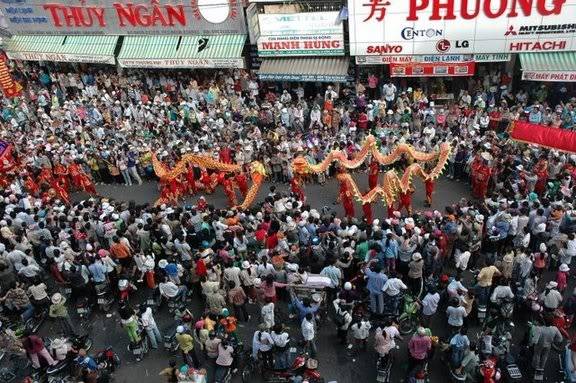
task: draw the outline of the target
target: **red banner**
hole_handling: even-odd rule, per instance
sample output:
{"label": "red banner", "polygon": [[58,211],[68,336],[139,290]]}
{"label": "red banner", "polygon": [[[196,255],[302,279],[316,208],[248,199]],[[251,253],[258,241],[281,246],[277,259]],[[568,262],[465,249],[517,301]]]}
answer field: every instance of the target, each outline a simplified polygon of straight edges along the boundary
{"label": "red banner", "polygon": [[530,144],[534,144],[549,148],[567,152],[576,153],[576,132],[566,130],[558,128],[553,128],[542,125],[519,121],[516,121],[511,124],[510,135],[514,140]]}
{"label": "red banner", "polygon": [[6,97],[16,97],[21,94],[22,86],[18,82],[14,81],[12,77],[9,69],[7,63],[7,58],[3,51],[0,55],[0,88]]}
{"label": "red banner", "polygon": [[459,76],[470,76],[474,75],[475,69],[475,62],[461,62],[457,63],[412,63],[402,64],[390,63],[390,72],[392,77],[423,77]]}

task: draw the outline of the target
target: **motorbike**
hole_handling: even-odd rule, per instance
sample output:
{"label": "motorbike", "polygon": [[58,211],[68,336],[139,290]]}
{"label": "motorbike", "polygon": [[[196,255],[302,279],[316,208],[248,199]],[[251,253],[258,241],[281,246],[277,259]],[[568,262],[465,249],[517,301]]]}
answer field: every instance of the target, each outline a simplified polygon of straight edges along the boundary
{"label": "motorbike", "polygon": [[95,359],[98,365],[100,371],[106,370],[110,374],[115,372],[120,365],[121,361],[117,353],[113,351],[112,347],[109,346],[105,349],[97,353]]}
{"label": "motorbike", "polygon": [[501,375],[500,371],[497,367],[497,356],[491,356],[482,362],[479,367],[480,376],[482,377],[482,383],[495,383],[500,381]]}
{"label": "motorbike", "polygon": [[188,309],[184,309],[183,311],[177,310],[174,317],[175,321],[174,325],[165,331],[163,337],[163,345],[165,349],[171,352],[176,352],[178,348],[178,343],[176,339],[176,329],[179,325],[183,325],[188,332],[191,327],[191,323],[193,319],[193,315],[191,313]]}
{"label": "motorbike", "polygon": [[143,357],[148,353],[150,348],[149,341],[146,331],[140,325],[139,331],[140,341],[137,343],[132,343],[128,344],[127,348],[136,358],[137,362],[141,361]]}
{"label": "motorbike", "polygon": [[114,302],[114,298],[109,285],[107,281],[102,283],[95,284],[95,288],[97,299],[97,303],[101,311],[106,313],[110,310]]}
{"label": "motorbike", "polygon": [[88,297],[83,296],[78,298],[75,305],[76,311],[76,312],[81,319],[86,318],[87,318],[91,315],[92,311],[92,305]]}
{"label": "motorbike", "polygon": [[40,328],[47,318],[48,316],[48,310],[45,308],[37,308],[32,317],[25,321],[25,329],[29,331],[34,334],[37,333]]}
{"label": "motorbike", "polygon": [[310,383],[324,383],[324,379],[322,378],[318,369],[318,361],[309,357],[308,353],[299,353],[294,359],[289,369],[285,370],[265,370],[263,374],[264,381],[267,383],[291,383],[300,380],[308,381]]}
{"label": "motorbike", "polygon": [[399,332],[403,335],[405,335],[413,333],[417,326],[419,321],[419,314],[420,304],[413,297],[409,295],[405,295],[403,302],[403,311],[400,315],[398,319],[399,328]]}
{"label": "motorbike", "polygon": [[[62,379],[72,373],[72,366],[74,365],[74,361],[77,355],[77,351],[81,349],[88,351],[91,349],[93,342],[91,338],[87,335],[75,336],[67,338],[64,340],[67,353],[65,357],[54,365],[46,367],[46,375],[48,379],[48,382],[56,382],[60,379]],[[56,351],[53,347],[56,343],[51,339],[46,339],[45,344],[47,349],[55,353]]]}
{"label": "motorbike", "polygon": [[376,367],[377,371],[377,375],[376,382],[379,383],[389,383],[391,378],[391,371],[393,364],[393,357],[390,353],[382,357],[378,357]]}

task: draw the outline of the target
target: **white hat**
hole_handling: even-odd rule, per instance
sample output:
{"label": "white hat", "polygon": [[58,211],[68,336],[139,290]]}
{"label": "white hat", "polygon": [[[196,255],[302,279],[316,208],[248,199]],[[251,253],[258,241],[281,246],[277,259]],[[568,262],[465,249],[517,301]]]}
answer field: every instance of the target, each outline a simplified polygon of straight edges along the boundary
{"label": "white hat", "polygon": [[179,334],[183,333],[185,329],[184,326],[180,325],[178,327],[177,325],[176,332]]}
{"label": "white hat", "polygon": [[168,261],[165,259],[163,259],[158,262],[158,267],[162,269],[163,269],[168,265]]}
{"label": "white hat", "polygon": [[545,243],[541,243],[539,246],[540,253],[541,252],[545,252],[547,251],[547,247]]}
{"label": "white hat", "polygon": [[250,268],[250,262],[248,261],[243,261],[242,263],[242,267],[243,269],[247,269]]}
{"label": "white hat", "polygon": [[423,327],[418,327],[417,331],[418,335],[423,336],[427,335],[426,334],[426,329]]}
{"label": "white hat", "polygon": [[484,219],[484,216],[482,214],[478,214],[475,216],[475,220],[480,223],[483,223]]}
{"label": "white hat", "polygon": [[262,280],[259,278],[255,278],[253,281],[254,288],[255,287],[260,287],[262,283]]}
{"label": "white hat", "polygon": [[558,284],[556,281],[551,281],[547,283],[546,288],[548,289],[552,289],[557,288]]}
{"label": "white hat", "polygon": [[566,272],[568,272],[570,269],[568,265],[564,263],[562,263],[559,268],[559,271]]}
{"label": "white hat", "polygon": [[86,244],[86,251],[91,251],[93,250],[93,246],[90,244]]}
{"label": "white hat", "polygon": [[54,293],[51,298],[51,299],[52,304],[58,304],[63,303],[66,301],[62,294],[58,293]]}
{"label": "white hat", "polygon": [[412,260],[414,261],[418,261],[422,259],[422,255],[419,253],[417,252],[412,255]]}
{"label": "white hat", "polygon": [[352,288],[352,284],[349,282],[345,282],[344,287],[345,290],[350,291]]}

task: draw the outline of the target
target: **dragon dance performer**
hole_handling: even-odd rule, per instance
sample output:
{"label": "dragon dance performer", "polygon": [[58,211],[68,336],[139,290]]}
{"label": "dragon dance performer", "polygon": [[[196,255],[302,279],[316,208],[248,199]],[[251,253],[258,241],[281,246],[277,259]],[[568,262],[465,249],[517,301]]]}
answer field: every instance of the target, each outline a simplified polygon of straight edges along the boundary
{"label": "dragon dance performer", "polygon": [[378,182],[380,167],[379,163],[375,160],[374,159],[370,162],[369,169],[369,175],[368,179],[369,189],[371,190],[375,188],[378,184]]}
{"label": "dragon dance performer", "polygon": [[95,187],[90,178],[83,170],[77,162],[73,162],[73,163],[69,165],[68,170],[69,173],[72,178],[72,182],[75,187],[81,190],[83,190],[90,194],[97,194]]}
{"label": "dragon dance performer", "polygon": [[68,180],[69,172],[67,168],[62,164],[58,163],[54,166],[53,170],[53,174],[56,179],[57,179],[59,184],[67,190],[69,190],[70,185]]}
{"label": "dragon dance performer", "polygon": [[432,196],[434,191],[435,185],[434,179],[428,178],[425,181],[425,187],[426,197],[425,206],[427,207],[431,207],[432,201]]}
{"label": "dragon dance performer", "polygon": [[204,187],[204,191],[209,194],[213,193],[218,181],[217,180],[215,176],[211,176],[206,169],[202,169],[201,174],[200,180],[202,184]]}
{"label": "dragon dance performer", "polygon": [[290,181],[291,192],[294,193],[303,204],[305,203],[306,197],[304,192],[303,183],[301,177],[297,175],[294,175]]}
{"label": "dragon dance performer", "polygon": [[355,210],[353,200],[352,198],[353,196],[351,188],[347,180],[343,178],[340,179],[339,198],[340,202],[341,201],[344,208],[346,217],[351,218],[355,217]]}
{"label": "dragon dance performer", "polygon": [[33,196],[37,196],[39,191],[40,191],[40,187],[28,173],[25,173],[24,181],[24,185],[29,194]]}
{"label": "dragon dance performer", "polygon": [[403,207],[404,208],[405,208],[409,216],[412,215],[412,196],[414,192],[414,190],[415,189],[409,188],[404,192],[400,192],[399,197],[399,205],[397,210],[401,212]]}
{"label": "dragon dance performer", "polygon": [[187,168],[186,178],[187,188],[188,193],[192,194],[196,194],[197,189],[196,186],[196,182],[194,170],[194,166],[190,164]]}
{"label": "dragon dance performer", "polygon": [[37,178],[39,182],[37,182],[40,186],[45,185],[50,186],[53,178],[53,176],[51,168],[47,167],[43,167],[39,174]]}
{"label": "dragon dance performer", "polygon": [[65,187],[60,183],[59,179],[56,178],[52,180],[51,186],[55,193],[57,198],[61,200],[66,204],[70,204],[70,201],[69,194]]}
{"label": "dragon dance performer", "polygon": [[0,187],[4,188],[9,186],[15,173],[16,169],[16,165],[12,162],[7,159],[4,159],[0,165]]}
{"label": "dragon dance performer", "polygon": [[473,196],[478,199],[483,200],[486,196],[492,171],[488,164],[489,164],[489,159],[487,155],[483,155],[479,161],[473,164],[472,171],[473,184],[472,191]]}
{"label": "dragon dance performer", "polygon": [[237,186],[240,191],[241,195],[242,195],[244,199],[248,193],[248,181],[245,173],[244,172],[240,172],[235,176],[234,180]]}
{"label": "dragon dance performer", "polygon": [[370,202],[367,202],[362,205],[362,208],[365,220],[368,225],[372,225],[373,221],[373,214],[371,204]]}
{"label": "dragon dance performer", "polygon": [[[224,176],[223,179],[222,183],[224,190],[224,192],[228,200],[229,207],[233,207],[237,205],[237,200],[236,195],[232,181],[229,176]],[[225,174],[222,171],[221,174]]]}

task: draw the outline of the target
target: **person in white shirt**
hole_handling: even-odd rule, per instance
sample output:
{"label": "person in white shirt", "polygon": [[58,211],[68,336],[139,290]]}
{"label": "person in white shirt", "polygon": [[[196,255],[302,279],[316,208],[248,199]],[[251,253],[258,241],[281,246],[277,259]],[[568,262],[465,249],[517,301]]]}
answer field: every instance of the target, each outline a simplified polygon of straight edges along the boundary
{"label": "person in white shirt", "polygon": [[386,107],[387,109],[391,109],[393,105],[394,100],[396,96],[397,89],[395,85],[390,81],[387,82],[387,83],[383,85],[382,90],[383,95],[386,101]]}
{"label": "person in white shirt", "polygon": [[448,284],[447,289],[447,291],[450,297],[460,297],[460,295],[467,293],[468,289],[460,282],[461,279],[459,274],[454,277],[454,279]]}
{"label": "person in white shirt", "polygon": [[[367,346],[367,340],[371,328],[371,324],[366,318],[362,317],[360,321],[353,324],[350,328],[351,333],[355,343],[356,347],[362,347],[363,350],[366,350]],[[352,344],[348,347],[351,348]]]}
{"label": "person in white shirt", "polygon": [[273,329],[270,335],[274,343],[275,353],[276,368],[281,370],[289,368],[289,346],[290,338],[289,334],[285,331],[282,324],[276,324]]}
{"label": "person in white shirt", "polygon": [[378,353],[380,357],[384,357],[393,350],[396,346],[395,339],[403,339],[398,330],[397,324],[393,323],[391,319],[388,319],[385,324],[385,326],[383,329],[379,327],[376,329],[374,347]]}
{"label": "person in white shirt", "polygon": [[158,349],[158,343],[162,341],[162,336],[160,332],[153,316],[152,310],[150,307],[143,305],[140,310],[141,314],[141,321],[142,325],[146,332],[151,345],[152,349]]}
{"label": "person in white shirt", "polygon": [[340,303],[345,303],[340,299],[334,299],[333,304],[335,311],[335,322],[337,329],[337,336],[340,341],[340,344],[344,345],[347,344],[347,336],[349,327],[352,321],[352,317],[350,313],[347,309],[347,306]]}
{"label": "person in white shirt", "polygon": [[501,282],[501,284],[500,284],[494,288],[493,292],[490,299],[492,303],[496,304],[497,306],[501,301],[501,300],[509,298],[509,299],[513,299],[514,295],[509,285],[509,283],[505,283]]}
{"label": "person in white shirt", "polygon": [[253,337],[252,346],[252,358],[256,360],[258,359],[258,354],[260,354],[262,358],[265,368],[273,368],[273,360],[272,349],[274,345],[274,342],[271,336],[266,330],[266,324],[260,324],[258,330],[254,333]]}
{"label": "person in white shirt", "polygon": [[313,317],[313,313],[307,313],[303,320],[302,319],[301,328],[302,336],[305,343],[306,350],[309,350],[310,356],[312,358],[316,358],[317,350],[315,342],[315,331]]}
{"label": "person in white shirt", "polygon": [[440,296],[438,292],[437,292],[435,288],[430,288],[425,296],[421,301],[422,307],[422,313],[423,319],[422,317],[423,324],[427,325],[430,321],[431,317],[436,313],[440,300]]}

